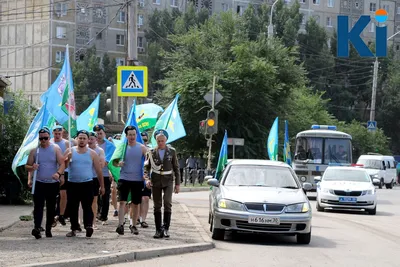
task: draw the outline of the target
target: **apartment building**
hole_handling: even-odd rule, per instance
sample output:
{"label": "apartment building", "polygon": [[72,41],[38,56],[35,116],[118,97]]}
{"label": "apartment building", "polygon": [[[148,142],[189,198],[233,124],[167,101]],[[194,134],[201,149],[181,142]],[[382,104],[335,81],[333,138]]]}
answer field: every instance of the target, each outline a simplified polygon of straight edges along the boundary
{"label": "apartment building", "polygon": [[1,0],[0,5],[0,76],[8,77],[12,84],[11,90],[24,90],[28,99],[34,104],[38,104],[41,95],[51,84],[55,80],[61,65],[65,57],[65,46],[69,45],[70,58],[71,62],[83,59],[87,48],[96,45],[99,55],[107,52],[111,57],[115,57],[120,65],[125,63],[126,49],[126,15],[124,11],[117,13],[121,5],[118,1],[108,0],[79,1],[73,0]]}

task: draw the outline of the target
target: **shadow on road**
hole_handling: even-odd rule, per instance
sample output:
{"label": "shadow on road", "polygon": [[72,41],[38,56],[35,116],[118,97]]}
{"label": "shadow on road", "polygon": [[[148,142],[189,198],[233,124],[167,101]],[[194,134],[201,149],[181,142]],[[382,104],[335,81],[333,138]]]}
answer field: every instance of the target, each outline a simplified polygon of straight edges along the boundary
{"label": "shadow on road", "polygon": [[227,233],[225,237],[225,242],[246,245],[246,244],[250,245],[283,246],[297,247],[301,247],[306,246],[304,247],[335,248],[337,244],[331,240],[325,238],[321,236],[316,235],[312,235],[311,239],[311,243],[308,245],[301,245],[296,243],[296,237],[294,236],[275,235],[263,234],[254,234],[238,232],[239,233]]}
{"label": "shadow on road", "polygon": [[369,215],[368,212],[364,211],[354,210],[350,210],[342,209],[344,210],[335,209],[333,210],[329,209],[325,209],[325,212],[330,213],[337,213],[346,214],[357,215],[374,216],[393,216],[396,214],[390,212],[382,211],[377,210],[377,211],[376,215]]}

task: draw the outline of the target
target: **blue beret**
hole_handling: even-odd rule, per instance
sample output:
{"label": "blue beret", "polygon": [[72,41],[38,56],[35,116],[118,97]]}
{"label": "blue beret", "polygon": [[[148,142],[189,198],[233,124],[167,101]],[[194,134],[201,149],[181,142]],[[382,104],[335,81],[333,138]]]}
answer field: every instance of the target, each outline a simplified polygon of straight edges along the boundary
{"label": "blue beret", "polygon": [[79,131],[78,131],[76,136],[80,135],[78,134],[83,134],[87,135],[88,139],[89,137],[89,132],[85,130],[81,130]]}
{"label": "blue beret", "polygon": [[61,125],[57,125],[53,127],[53,131],[59,130],[63,130],[63,126]]}
{"label": "blue beret", "polygon": [[105,131],[105,129],[104,125],[100,124],[98,124],[93,127],[93,131],[98,131],[102,130]]}
{"label": "blue beret", "polygon": [[39,134],[42,133],[48,133],[50,136],[50,129],[49,131],[48,127],[44,126],[46,127],[43,127],[43,128],[39,130]]}
{"label": "blue beret", "polygon": [[169,136],[166,130],[160,129],[156,131],[155,130],[154,137],[155,138],[159,135],[164,135],[166,138],[167,140]]}

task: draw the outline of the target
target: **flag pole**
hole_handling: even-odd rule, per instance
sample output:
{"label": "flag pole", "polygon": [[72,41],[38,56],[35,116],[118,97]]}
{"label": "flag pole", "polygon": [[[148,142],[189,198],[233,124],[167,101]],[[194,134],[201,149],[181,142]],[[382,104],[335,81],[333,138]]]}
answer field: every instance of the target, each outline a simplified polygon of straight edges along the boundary
{"label": "flag pole", "polygon": [[[70,162],[72,162],[72,153],[71,149],[72,145],[71,134],[71,111],[68,109],[71,109],[71,94],[69,88],[70,87],[69,82],[70,78],[70,74],[69,72],[70,68],[68,67],[66,71],[67,71],[66,84],[66,88],[64,88],[68,90],[68,102],[69,108],[67,109],[68,111],[68,132],[69,144],[69,148],[71,153],[71,157]],[[67,52],[66,55],[65,60],[69,60],[69,46],[67,43],[66,48]]]}
{"label": "flag pole", "polygon": [[[33,195],[35,191],[35,187],[37,174],[37,170],[35,170],[33,175],[32,190],[31,192],[32,194]],[[41,126],[39,130],[43,128],[44,121],[44,112],[46,111],[47,107],[47,100],[49,99],[46,99],[46,103],[45,101],[42,117],[42,119]],[[36,164],[38,164],[39,151],[40,145],[40,140],[38,140],[38,145],[36,151],[35,165]],[[39,139],[39,134],[38,137]]]}

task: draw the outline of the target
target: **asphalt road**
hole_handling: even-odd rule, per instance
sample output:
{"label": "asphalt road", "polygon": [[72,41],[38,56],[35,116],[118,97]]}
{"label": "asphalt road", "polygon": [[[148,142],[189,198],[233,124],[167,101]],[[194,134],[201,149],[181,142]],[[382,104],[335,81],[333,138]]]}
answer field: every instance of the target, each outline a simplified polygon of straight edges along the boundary
{"label": "asphalt road", "polygon": [[[316,212],[315,207],[315,200],[310,201],[313,207],[312,239],[310,245],[297,245],[294,237],[282,237],[242,234],[235,238],[231,237],[222,242],[216,241],[216,248],[210,251],[201,252],[167,257],[126,264],[113,265],[114,267],[131,266],[143,266],[150,267],[161,266],[165,267],[212,266],[224,267],[243,266],[288,266],[292,267],[313,266],[317,267],[330,266],[349,266],[354,267],[383,266],[387,267],[394,266],[400,266],[400,262],[397,253],[400,247],[400,233],[397,229],[400,225],[400,188],[396,186],[393,190],[383,189],[377,189],[378,201],[377,214],[373,216],[358,212],[334,211]],[[175,197],[182,203],[187,205],[209,234],[208,215],[208,192],[193,192],[189,193],[182,193]]]}

